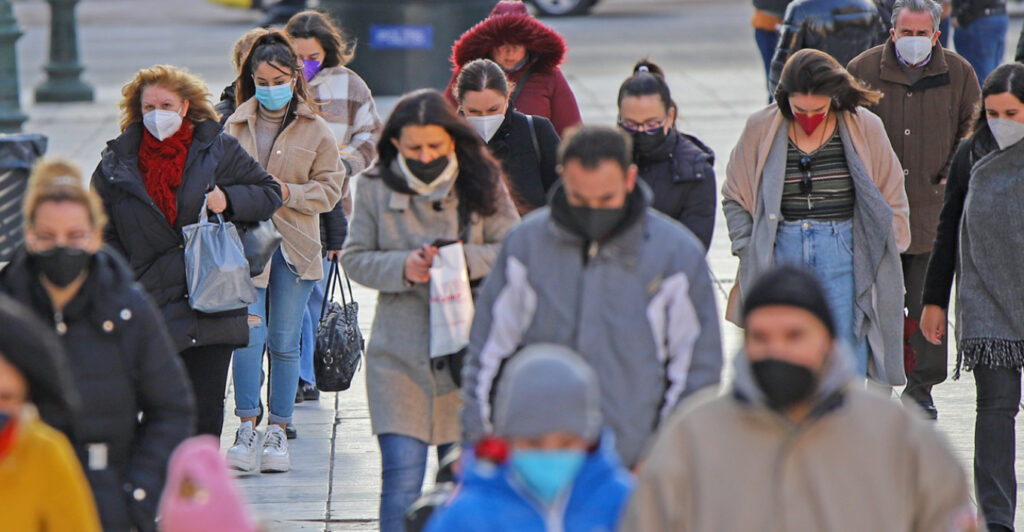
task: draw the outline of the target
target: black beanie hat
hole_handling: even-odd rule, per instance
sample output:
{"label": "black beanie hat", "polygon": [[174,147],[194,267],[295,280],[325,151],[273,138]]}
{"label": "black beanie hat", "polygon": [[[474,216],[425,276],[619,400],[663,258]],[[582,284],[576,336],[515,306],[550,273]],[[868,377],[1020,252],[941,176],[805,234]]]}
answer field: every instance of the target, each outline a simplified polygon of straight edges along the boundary
{"label": "black beanie hat", "polygon": [[746,297],[743,308],[744,321],[751,312],[760,307],[777,305],[797,307],[814,314],[825,326],[831,335],[835,337],[835,325],[828,301],[820,284],[814,274],[804,269],[791,266],[781,266],[767,271],[756,281]]}

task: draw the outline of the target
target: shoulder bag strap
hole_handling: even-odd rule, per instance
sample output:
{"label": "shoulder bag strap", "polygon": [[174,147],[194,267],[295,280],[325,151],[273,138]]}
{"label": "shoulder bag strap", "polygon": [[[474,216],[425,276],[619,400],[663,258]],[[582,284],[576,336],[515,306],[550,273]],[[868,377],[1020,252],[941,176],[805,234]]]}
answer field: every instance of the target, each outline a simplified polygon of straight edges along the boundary
{"label": "shoulder bag strap", "polygon": [[527,119],[533,146],[535,154],[537,157],[539,163],[543,163],[543,155],[541,151],[537,134],[535,128],[534,124],[533,115],[525,114]]}
{"label": "shoulder bag strap", "polygon": [[329,300],[330,302],[334,286],[338,277],[338,272],[339,268],[337,260],[333,260],[329,268],[326,289],[321,307],[320,320],[324,317]]}
{"label": "shoulder bag strap", "polygon": [[516,84],[515,89],[510,97],[509,104],[514,110],[516,101],[522,90],[529,78],[532,72],[533,66],[534,65],[530,65],[523,74],[522,76]]}

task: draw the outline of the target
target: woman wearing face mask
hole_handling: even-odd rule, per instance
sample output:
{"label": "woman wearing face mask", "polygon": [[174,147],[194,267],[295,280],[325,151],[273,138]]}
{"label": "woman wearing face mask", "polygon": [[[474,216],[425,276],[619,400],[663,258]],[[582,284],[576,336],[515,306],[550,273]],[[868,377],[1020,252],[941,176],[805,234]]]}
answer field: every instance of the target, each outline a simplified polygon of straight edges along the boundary
{"label": "woman wearing face mask", "polygon": [[550,121],[544,117],[525,115],[511,108],[509,104],[509,86],[505,74],[497,64],[487,59],[473,60],[462,68],[456,80],[455,91],[461,113],[487,144],[493,154],[502,164],[521,215],[545,205],[548,191],[557,180],[557,152],[560,140]]}
{"label": "woman wearing face mask", "polygon": [[386,122],[378,147],[379,162],[359,180],[350,230],[341,261],[353,280],[380,292],[374,324],[366,354],[367,387],[372,427],[380,442],[382,461],[381,532],[402,531],[404,511],[421,493],[429,445],[437,445],[439,457],[459,436],[458,411],[461,403],[450,360],[430,360],[429,270],[440,240],[463,242],[470,281],[476,283],[488,274],[505,234],[520,220],[503,182],[499,164],[489,155],[478,133],[457,115],[437,91],[421,90],[402,97]]}
{"label": "woman wearing face mask", "polygon": [[[188,301],[182,227],[209,213],[221,214],[242,229],[269,218],[281,203],[280,187],[238,144],[236,140],[222,132],[206,86],[196,76],[174,66],[158,65],[142,70],[122,90],[120,136],[108,143],[91,183],[102,199],[110,221],[104,231],[104,241],[126,258],[137,279],[159,306],[197,398],[197,432],[219,436],[222,428],[225,388],[232,349],[248,342],[245,309],[209,314],[193,310]],[[207,196],[207,213],[200,213]]]}
{"label": "woman wearing face mask", "polygon": [[52,326],[61,339],[81,402],[74,427],[73,441],[94,494],[104,530],[155,530],[156,508],[171,450],[194,432],[195,406],[184,370],[160,314],[119,255],[102,246],[105,215],[98,195],[86,188],[78,167],[59,160],[43,160],[33,169],[24,202],[25,246],[0,274],[0,288]]}
{"label": "woman wearing face mask", "polygon": [[730,158],[722,197],[734,255],[741,261],[727,316],[736,324],[735,313],[753,279],[774,264],[793,264],[811,269],[822,282],[834,314],[838,338],[853,347],[857,358],[857,374],[892,387],[906,382],[903,364],[903,281],[899,253],[907,249],[910,239],[907,200],[901,166],[891,147],[880,119],[860,106],[876,103],[881,95],[863,87],[834,59],[822,52],[808,49],[795,53],[784,68],[774,104],[751,116]]}
{"label": "woman wearing face mask", "polygon": [[[316,11],[303,11],[292,17],[285,28],[303,63],[303,74],[309,85],[309,94],[318,105],[317,110],[329,125],[337,140],[342,162],[350,176],[360,173],[370,166],[376,157],[376,144],[382,125],[370,90],[362,79],[345,65],[354,58],[355,48],[324,14]],[[295,400],[316,400],[320,395],[314,384],[313,355],[316,328],[325,296],[326,283],[325,279],[316,284],[309,300],[303,321],[300,363],[300,391]],[[321,238],[327,262],[339,259],[347,232],[347,216],[351,214],[351,203],[348,176],[343,186],[343,199],[329,212],[320,215]]]}
{"label": "woman wearing face mask", "polygon": [[[291,421],[299,378],[300,337],[304,310],[315,283],[324,277],[319,214],[330,211],[340,200],[346,173],[340,162],[337,142],[326,121],[314,112],[299,58],[288,37],[280,31],[271,31],[257,38],[242,66],[237,83],[238,108],[227,121],[226,130],[271,174],[281,187],[284,204],[273,216],[273,223],[282,236],[282,243],[261,275],[254,279],[260,298],[249,307],[250,336],[248,346],[235,352],[233,371],[235,390],[236,415],[241,419],[234,446],[228,451],[228,463],[239,470],[253,471],[258,461],[262,472],[282,472],[291,469],[285,429]],[[269,380],[269,423],[260,458],[255,423],[260,412],[258,406],[264,343],[268,346],[272,364]]]}
{"label": "woman wearing face mask", "polygon": [[618,98],[619,117],[618,126],[631,135],[633,142],[633,162],[637,165],[639,177],[650,186],[653,193],[653,207],[684,225],[694,233],[708,250],[712,237],[716,208],[715,195],[714,152],[696,138],[678,131],[675,126],[678,108],[673,100],[662,70],[656,64],[642,60],[634,66],[633,73],[620,87]]}
{"label": "woman wearing face mask", "polygon": [[453,45],[452,52],[453,75],[445,93],[446,99],[457,108],[459,104],[454,91],[458,75],[464,66],[477,59],[490,59],[499,65],[516,88],[510,97],[509,106],[525,114],[548,118],[559,135],[563,135],[571,128],[581,123],[580,111],[574,94],[558,65],[564,61],[567,47],[563,37],[531,16],[522,1],[498,1],[487,18],[465,32]]}
{"label": "woman wearing face mask", "polygon": [[0,323],[4,324],[4,334],[0,335],[0,500],[4,501],[3,521],[5,529],[32,532],[67,530],[97,532],[101,530],[97,509],[81,466],[67,437],[44,421],[47,416],[40,411],[45,409],[51,418],[70,419],[77,413],[78,398],[66,366],[66,355],[56,336],[26,308],[6,297],[0,295]]}
{"label": "woman wearing face mask", "polygon": [[1013,530],[1016,486],[1014,442],[1015,418],[1020,400],[1021,369],[1024,365],[1024,332],[1019,325],[1024,312],[1019,291],[1020,235],[1020,199],[1024,194],[1018,178],[1024,155],[1024,122],[1024,65],[1014,63],[1000,66],[986,79],[982,88],[983,108],[979,112],[974,134],[961,143],[950,170],[935,243],[926,276],[921,327],[924,337],[937,345],[946,331],[946,316],[954,274],[958,277],[957,316],[958,366],[974,372],[977,395],[974,474],[980,509],[987,519],[989,530]]}

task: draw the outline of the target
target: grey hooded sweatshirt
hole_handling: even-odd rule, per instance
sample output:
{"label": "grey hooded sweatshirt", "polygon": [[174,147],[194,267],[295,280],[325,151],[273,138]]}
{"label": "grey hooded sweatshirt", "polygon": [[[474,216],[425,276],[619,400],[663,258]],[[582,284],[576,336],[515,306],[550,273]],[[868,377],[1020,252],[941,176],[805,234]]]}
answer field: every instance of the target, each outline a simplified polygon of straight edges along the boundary
{"label": "grey hooded sweatshirt", "polygon": [[477,300],[469,353],[463,372],[463,436],[470,442],[491,431],[491,411],[495,382],[504,362],[525,346],[540,342],[562,344],[575,350],[596,370],[602,392],[602,412],[606,425],[614,431],[620,456],[630,466],[636,464],[658,425],[684,397],[701,388],[718,385],[722,366],[722,351],[716,302],[702,244],[687,228],[650,208],[647,189],[640,183],[628,199],[627,218],[613,235],[601,243],[588,241],[567,224],[565,192],[555,188],[551,206],[530,213],[519,227],[509,233]]}

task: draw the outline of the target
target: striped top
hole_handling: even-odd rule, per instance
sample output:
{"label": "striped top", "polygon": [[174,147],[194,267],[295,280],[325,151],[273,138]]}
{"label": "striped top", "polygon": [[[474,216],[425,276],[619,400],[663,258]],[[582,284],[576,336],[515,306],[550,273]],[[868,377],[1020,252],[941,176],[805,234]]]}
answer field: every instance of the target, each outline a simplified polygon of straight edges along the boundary
{"label": "striped top", "polygon": [[[823,145],[816,150],[808,154],[797,148],[791,140],[789,142],[781,208],[781,212],[785,221],[815,220],[826,221],[842,221],[852,219],[854,212],[855,193],[853,181],[847,166],[843,145],[837,128],[831,138]],[[809,171],[812,185],[808,195],[801,187],[801,182]],[[801,159],[809,160],[809,164],[801,168]]]}

